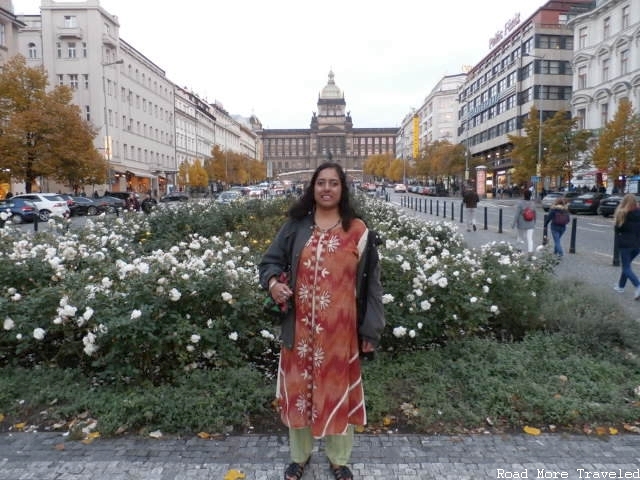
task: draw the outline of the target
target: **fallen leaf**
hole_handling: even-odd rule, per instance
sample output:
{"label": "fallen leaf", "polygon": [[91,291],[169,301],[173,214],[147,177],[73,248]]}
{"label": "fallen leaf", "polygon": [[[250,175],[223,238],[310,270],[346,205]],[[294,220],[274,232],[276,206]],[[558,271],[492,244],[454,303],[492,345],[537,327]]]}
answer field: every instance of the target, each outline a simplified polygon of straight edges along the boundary
{"label": "fallen leaf", "polygon": [[239,470],[231,469],[226,473],[223,480],[237,480],[246,478],[246,475],[240,471]]}
{"label": "fallen leaf", "polygon": [[363,433],[365,431],[365,427],[362,425],[357,425],[355,428],[356,433]]}
{"label": "fallen leaf", "polygon": [[82,440],[81,439],[81,443],[86,444],[84,445],[88,445],[92,443],[93,443],[94,439],[95,438],[86,438]]}
{"label": "fallen leaf", "polygon": [[596,434],[600,436],[608,434],[608,429],[605,427],[596,427],[595,432],[596,430]]}
{"label": "fallen leaf", "polygon": [[200,432],[196,435],[200,438],[203,439],[210,439],[211,437],[211,435],[209,433],[205,432]]}
{"label": "fallen leaf", "polygon": [[89,439],[93,439],[101,437],[99,432],[92,432],[87,435],[88,440]]}
{"label": "fallen leaf", "polygon": [[523,429],[526,434],[537,436],[541,434],[541,430],[537,428],[533,427],[525,426]]}
{"label": "fallen leaf", "polygon": [[63,443],[59,443],[54,446],[54,449],[58,451],[64,451],[65,449],[65,444]]}
{"label": "fallen leaf", "polygon": [[626,422],[623,426],[623,428],[627,431],[634,433],[640,433],[640,427],[634,425],[626,424]]}
{"label": "fallen leaf", "polygon": [[383,419],[383,424],[385,427],[390,426],[393,422],[394,418],[390,416],[385,416]]}
{"label": "fallen leaf", "polygon": [[20,423],[14,424],[14,428],[18,430],[21,430],[25,428],[26,424],[26,422],[22,422]]}
{"label": "fallen leaf", "polygon": [[610,427],[609,430],[609,434],[612,435],[617,435],[619,433],[618,429],[614,428],[615,427]]}

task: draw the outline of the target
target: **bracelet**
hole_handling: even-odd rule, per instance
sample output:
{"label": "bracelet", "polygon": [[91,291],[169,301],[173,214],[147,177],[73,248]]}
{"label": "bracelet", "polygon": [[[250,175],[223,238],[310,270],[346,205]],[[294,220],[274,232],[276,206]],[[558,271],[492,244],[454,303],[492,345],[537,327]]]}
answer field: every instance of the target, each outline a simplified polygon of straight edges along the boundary
{"label": "bracelet", "polygon": [[277,279],[273,278],[272,278],[269,283],[269,287],[268,289],[269,293],[270,293],[272,289],[275,284],[279,283]]}

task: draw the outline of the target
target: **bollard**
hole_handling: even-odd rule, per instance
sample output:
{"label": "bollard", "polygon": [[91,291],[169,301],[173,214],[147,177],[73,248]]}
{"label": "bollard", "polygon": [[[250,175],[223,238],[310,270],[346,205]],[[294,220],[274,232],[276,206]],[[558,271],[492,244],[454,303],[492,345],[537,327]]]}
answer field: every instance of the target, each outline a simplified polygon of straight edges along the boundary
{"label": "bollard", "polygon": [[36,211],[34,218],[34,232],[37,232],[38,230],[39,215],[39,211]]}
{"label": "bollard", "polygon": [[452,200],[451,205],[451,221],[454,221],[454,214],[455,212],[454,203]]}
{"label": "bollard", "polygon": [[460,204],[460,223],[463,223],[463,219],[464,205],[462,201]]}
{"label": "bollard", "polygon": [[433,215],[433,200],[431,199],[429,200],[430,204],[430,209],[429,214],[432,215]]}
{"label": "bollard", "polygon": [[439,200],[436,200],[436,216],[439,216]]}
{"label": "bollard", "polygon": [[484,230],[488,230],[488,207],[485,206],[484,209]]}
{"label": "bollard", "polygon": [[422,199],[419,199],[419,208],[418,210],[421,214],[422,212]]}
{"label": "bollard", "polygon": [[576,251],[576,241],[577,223],[577,219],[573,217],[572,222],[572,227],[570,239],[570,246],[569,253],[575,253]]}
{"label": "bollard", "polygon": [[447,215],[447,206],[446,201],[443,201],[443,218],[446,219]]}
{"label": "bollard", "polygon": [[502,208],[500,208],[498,214],[498,233],[503,233],[503,212]]}
{"label": "bollard", "polygon": [[548,227],[547,222],[548,214],[544,214],[543,219],[543,230],[542,241],[542,245],[547,245],[549,241],[548,238]]}
{"label": "bollard", "polygon": [[619,249],[617,236],[614,229],[613,253],[613,266],[619,266],[620,262]]}

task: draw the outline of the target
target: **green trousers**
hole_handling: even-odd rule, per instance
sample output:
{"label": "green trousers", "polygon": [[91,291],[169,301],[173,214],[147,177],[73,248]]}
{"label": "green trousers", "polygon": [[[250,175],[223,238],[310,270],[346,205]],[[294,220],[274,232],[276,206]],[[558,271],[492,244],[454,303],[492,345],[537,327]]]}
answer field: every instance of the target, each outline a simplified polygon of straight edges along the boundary
{"label": "green trousers", "polygon": [[[333,465],[342,466],[349,463],[353,446],[354,428],[350,425],[345,435],[329,435],[324,438],[325,442],[325,453],[329,460]],[[289,429],[289,438],[291,461],[302,464],[308,460],[312,452],[314,439],[309,428],[302,428],[300,429]]]}

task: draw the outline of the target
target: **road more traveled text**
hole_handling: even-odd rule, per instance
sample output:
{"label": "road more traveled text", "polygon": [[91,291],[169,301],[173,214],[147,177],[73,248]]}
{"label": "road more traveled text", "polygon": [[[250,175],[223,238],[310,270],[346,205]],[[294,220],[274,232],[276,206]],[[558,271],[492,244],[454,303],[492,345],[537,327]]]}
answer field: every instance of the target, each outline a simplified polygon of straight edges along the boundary
{"label": "road more traveled text", "polygon": [[571,478],[586,479],[640,479],[640,468],[631,471],[619,469],[615,470],[590,470],[583,468],[577,468],[573,471],[578,475],[570,477],[570,471],[558,471],[543,469],[534,469],[531,478],[529,475],[529,469],[518,471],[514,471],[503,469],[497,469],[497,474],[495,478],[510,479],[567,479]]}

